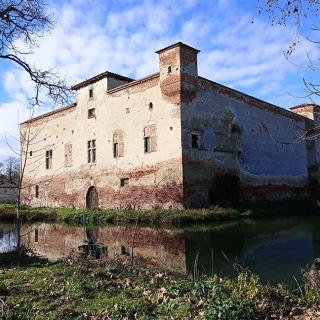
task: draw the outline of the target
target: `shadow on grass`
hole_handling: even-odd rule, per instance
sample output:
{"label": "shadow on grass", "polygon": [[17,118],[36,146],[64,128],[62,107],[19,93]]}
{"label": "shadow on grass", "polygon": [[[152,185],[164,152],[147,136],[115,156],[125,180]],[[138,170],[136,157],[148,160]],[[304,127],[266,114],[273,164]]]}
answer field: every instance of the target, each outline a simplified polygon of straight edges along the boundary
{"label": "shadow on grass", "polygon": [[0,269],[7,268],[18,267],[34,267],[43,265],[48,263],[48,260],[44,258],[37,256],[33,254],[28,254],[28,252],[24,251],[20,252],[20,253],[16,251],[11,251],[13,252],[0,253]]}

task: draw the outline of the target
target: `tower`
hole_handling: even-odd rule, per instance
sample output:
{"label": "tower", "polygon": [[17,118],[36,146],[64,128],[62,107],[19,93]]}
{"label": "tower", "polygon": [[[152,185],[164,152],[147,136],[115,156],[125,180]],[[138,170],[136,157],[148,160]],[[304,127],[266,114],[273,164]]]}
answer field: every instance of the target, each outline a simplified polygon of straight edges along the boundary
{"label": "tower", "polygon": [[179,42],[157,51],[159,55],[160,81],[160,86],[163,96],[174,103],[187,102],[191,100],[196,95],[198,73],[197,62],[197,58],[198,50],[181,42]]}

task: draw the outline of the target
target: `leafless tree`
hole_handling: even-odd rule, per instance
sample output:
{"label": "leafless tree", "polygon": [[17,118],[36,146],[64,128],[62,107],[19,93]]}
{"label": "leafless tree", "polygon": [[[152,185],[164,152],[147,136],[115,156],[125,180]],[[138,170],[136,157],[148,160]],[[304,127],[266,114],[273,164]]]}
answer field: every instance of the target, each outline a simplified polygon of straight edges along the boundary
{"label": "leafless tree", "polygon": [[29,76],[35,85],[35,91],[34,95],[30,100],[32,105],[38,105],[42,103],[41,98],[42,93],[46,94],[55,104],[64,104],[69,103],[70,93],[70,89],[66,84],[65,79],[60,76],[53,68],[46,70],[42,70],[32,65],[27,62],[27,57],[33,53],[34,49],[38,47],[38,41],[44,34],[52,29],[54,25],[52,14],[47,12],[47,3],[41,0],[0,0],[0,59],[6,60],[15,64],[22,68]]}
{"label": "leafless tree", "polygon": [[[319,46],[320,41],[317,37],[318,33],[320,30],[320,25],[317,20],[319,18],[320,10],[320,0],[259,0],[259,13],[268,15],[268,17],[272,25],[280,25],[293,27],[293,32],[291,36],[291,40],[285,53],[285,57],[289,59],[291,55],[299,45],[302,37]],[[303,82],[306,93],[306,97],[310,98],[312,102],[314,97],[320,97],[320,83],[316,83],[304,78]],[[314,71],[318,70],[320,66],[320,57],[312,58],[307,52],[306,59],[306,66]]]}
{"label": "leafless tree", "polygon": [[11,156],[4,160],[4,179],[11,184],[18,186],[19,182],[20,170],[20,162],[19,158]]}
{"label": "leafless tree", "polygon": [[[28,58],[38,46],[41,38],[54,27],[53,15],[48,12],[48,6],[46,2],[42,0],[0,0],[0,59],[10,62],[18,66],[28,74],[35,87],[34,93],[30,100],[30,119],[32,119],[34,114],[34,107],[43,103],[42,97],[47,96],[53,105],[62,105],[70,103],[72,97],[71,90],[67,85],[65,79],[58,74],[54,68],[43,70],[29,63]],[[30,130],[28,130],[21,135],[21,150],[8,145],[12,151],[21,157],[20,170],[20,176],[17,182],[18,192],[16,209],[18,236],[18,251],[20,248],[20,210],[24,176],[28,168],[28,154],[30,146],[34,143],[35,137],[30,134]],[[7,171],[10,181],[13,177],[13,170],[17,164],[10,158]]]}

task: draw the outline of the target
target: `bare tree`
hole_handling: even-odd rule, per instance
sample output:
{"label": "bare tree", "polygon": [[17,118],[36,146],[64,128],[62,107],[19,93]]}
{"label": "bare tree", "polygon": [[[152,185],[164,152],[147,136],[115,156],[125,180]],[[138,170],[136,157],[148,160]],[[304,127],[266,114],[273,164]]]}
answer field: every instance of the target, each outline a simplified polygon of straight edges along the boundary
{"label": "bare tree", "polygon": [[[54,105],[59,105],[68,104],[72,98],[71,90],[67,85],[65,79],[58,74],[54,68],[43,70],[33,65],[28,62],[28,57],[34,53],[34,49],[38,47],[41,38],[54,27],[53,15],[47,11],[48,7],[46,2],[42,0],[0,0],[0,59],[10,62],[18,66],[28,74],[35,87],[35,91],[30,100],[31,107],[30,112],[30,119],[32,119],[34,114],[34,107],[43,103],[42,98],[45,94]],[[17,182],[18,192],[16,207],[18,238],[18,250],[20,250],[20,209],[23,185],[23,179],[28,165],[27,161],[28,157],[29,148],[35,139],[30,133],[30,129],[21,135],[21,150],[16,149],[8,144],[9,148],[15,153],[20,156],[20,175]],[[7,174],[9,174],[9,180],[13,179],[13,169],[17,166],[15,162],[10,160],[7,167]]]}
{"label": "bare tree", "polygon": [[5,180],[11,184],[18,186],[19,182],[20,170],[20,162],[19,158],[11,156],[4,160],[4,176]]}
{"label": "bare tree", "polygon": [[38,47],[38,41],[45,33],[51,30],[54,25],[52,15],[47,12],[47,3],[41,0],[0,0],[0,58],[11,62],[21,67],[29,76],[35,85],[35,91],[34,95],[30,100],[32,105],[38,105],[42,103],[40,94],[44,91],[48,97],[52,100],[54,104],[64,104],[69,103],[70,89],[66,84],[65,79],[60,76],[53,68],[46,70],[42,70],[28,63],[26,58],[33,53],[34,48]]}
{"label": "bare tree", "polygon": [[[293,33],[291,36],[291,40],[285,53],[285,56],[288,60],[292,54],[301,42],[301,38],[304,38],[313,43],[319,45],[320,41],[317,37],[318,33],[320,30],[320,25],[317,20],[319,18],[320,10],[320,0],[258,0],[260,4],[259,9],[259,14],[267,14],[272,25],[280,25],[293,27]],[[306,97],[312,98],[320,96],[320,83],[316,83],[304,78],[303,82],[306,93]],[[320,57],[312,58],[307,52],[306,59],[306,66],[314,71],[318,70],[320,66]]]}

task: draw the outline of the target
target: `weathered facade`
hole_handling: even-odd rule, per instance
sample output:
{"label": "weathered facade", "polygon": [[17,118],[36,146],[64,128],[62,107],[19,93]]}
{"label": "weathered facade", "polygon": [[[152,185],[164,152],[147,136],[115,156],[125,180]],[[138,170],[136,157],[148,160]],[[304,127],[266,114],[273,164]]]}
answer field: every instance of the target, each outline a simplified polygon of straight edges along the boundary
{"label": "weathered facade", "polygon": [[310,132],[319,122],[316,105],[303,105],[290,111],[278,107],[201,77],[198,75],[197,60],[198,50],[181,43],[159,50],[159,72],[142,79],[134,80],[110,72],[106,72],[73,86],[77,94],[76,103],[32,119],[21,124],[21,139],[22,149],[27,156],[24,179],[23,200],[27,205],[42,206],[119,208],[184,207],[204,207],[222,200],[239,201],[277,200],[315,196],[318,190],[318,142],[310,137]]}

